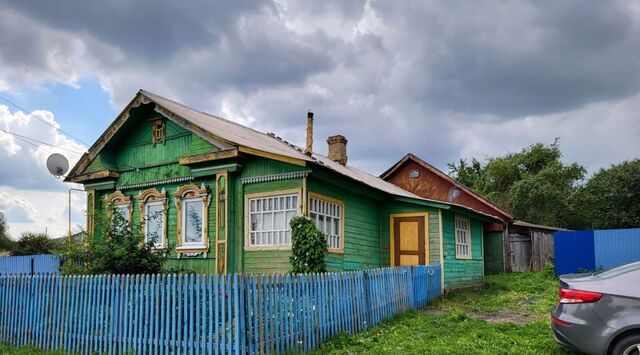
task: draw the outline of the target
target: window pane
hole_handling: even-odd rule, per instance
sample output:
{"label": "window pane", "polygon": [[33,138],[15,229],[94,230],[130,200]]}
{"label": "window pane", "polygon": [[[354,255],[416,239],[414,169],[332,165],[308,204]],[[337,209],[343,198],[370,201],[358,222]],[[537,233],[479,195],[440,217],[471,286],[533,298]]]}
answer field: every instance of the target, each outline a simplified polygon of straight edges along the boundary
{"label": "window pane", "polygon": [[192,201],[185,201],[184,206],[185,212],[184,235],[183,239],[185,243],[202,243],[203,221],[203,200],[194,200]]}
{"label": "window pane", "polygon": [[[297,214],[297,195],[284,195],[278,196],[250,199],[249,230],[250,236],[249,241],[250,245],[261,245],[265,246],[274,245],[290,245],[290,219]],[[256,206],[254,211],[252,206]]]}
{"label": "window pane", "polygon": [[117,205],[119,206],[115,206],[115,212],[120,214],[128,223],[129,221],[129,210],[127,206],[125,205]]}
{"label": "window pane", "polygon": [[154,241],[155,246],[162,246],[162,239],[164,223],[163,222],[164,215],[163,214],[163,208],[162,204],[152,204],[146,206],[145,210],[146,228],[145,241]]}

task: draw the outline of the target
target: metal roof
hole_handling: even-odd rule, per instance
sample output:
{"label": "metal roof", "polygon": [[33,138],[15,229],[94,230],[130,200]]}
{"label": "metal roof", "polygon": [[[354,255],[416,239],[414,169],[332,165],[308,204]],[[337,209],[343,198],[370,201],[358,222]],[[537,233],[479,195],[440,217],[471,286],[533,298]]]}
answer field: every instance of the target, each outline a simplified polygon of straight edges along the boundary
{"label": "metal roof", "polygon": [[307,161],[311,161],[310,157],[266,134],[253,129],[219,117],[193,109],[171,100],[144,90],[140,90],[140,93],[159,105],[199,127],[228,142],[262,151]]}
{"label": "metal roof", "polygon": [[516,220],[512,222],[513,225],[518,226],[537,229],[553,230],[558,231],[566,231],[567,229],[562,228],[543,225],[535,224],[523,221],[517,220]]}
{"label": "metal roof", "polygon": [[[174,120],[181,119],[210,135],[212,139],[220,140],[225,144],[249,148],[259,151],[273,154],[323,166],[337,173],[364,184],[379,191],[395,196],[433,203],[441,205],[457,206],[476,213],[496,219],[500,218],[458,204],[428,199],[416,195],[378,177],[349,166],[345,166],[319,154],[314,153],[310,156],[304,153],[302,149],[281,139],[273,134],[267,134],[225,119],[187,107],[177,102],[141,89],[132,101],[99,139],[100,143],[96,142],[89,150],[89,154],[85,154],[72,170],[73,173],[79,170],[93,159],[121,126],[122,122],[128,118],[127,110],[134,102],[142,97],[149,100],[157,105],[156,110],[169,118]],[[68,179],[74,174],[70,173]]]}

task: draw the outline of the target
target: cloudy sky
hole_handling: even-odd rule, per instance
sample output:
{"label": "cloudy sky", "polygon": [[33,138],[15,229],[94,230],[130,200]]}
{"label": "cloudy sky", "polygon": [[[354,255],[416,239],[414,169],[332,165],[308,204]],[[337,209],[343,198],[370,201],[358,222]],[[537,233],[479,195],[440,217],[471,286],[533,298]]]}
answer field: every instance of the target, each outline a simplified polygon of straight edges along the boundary
{"label": "cloudy sky", "polygon": [[[49,176],[44,166],[48,153],[61,152],[74,162],[140,88],[265,131],[272,131],[294,143],[303,144],[306,112],[310,108],[316,113],[316,150],[326,152],[324,137],[341,133],[349,139],[349,163],[377,175],[410,151],[446,171],[446,163],[462,158],[495,156],[535,142],[551,142],[558,136],[566,161],[580,162],[591,171],[640,155],[640,5],[626,1],[343,1],[126,1],[0,1],[0,128],[57,146],[47,146],[0,132],[0,211],[6,214],[14,238],[26,230],[47,231],[56,237],[66,232],[67,185]],[[74,193],[73,225],[83,224],[81,193]]]}

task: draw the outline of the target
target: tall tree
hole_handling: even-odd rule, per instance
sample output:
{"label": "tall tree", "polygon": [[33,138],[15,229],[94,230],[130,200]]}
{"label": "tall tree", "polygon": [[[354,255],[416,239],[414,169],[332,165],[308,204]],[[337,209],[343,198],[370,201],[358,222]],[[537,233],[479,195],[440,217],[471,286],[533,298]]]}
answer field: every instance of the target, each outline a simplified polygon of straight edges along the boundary
{"label": "tall tree", "polygon": [[464,160],[460,160],[457,164],[449,164],[449,174],[453,177],[486,197],[499,206],[510,211],[517,217],[530,222],[560,226],[567,226],[572,224],[573,215],[570,211],[569,206],[572,197],[576,192],[587,171],[577,163],[565,164],[560,160],[562,156],[557,139],[551,144],[545,144],[539,143],[528,146],[517,153],[509,153],[501,157],[490,157],[484,165],[475,159],[468,163]]}
{"label": "tall tree", "polygon": [[591,177],[585,185],[579,189],[572,202],[576,217],[574,228],[599,229],[640,227],[640,158],[630,161],[626,161],[619,164],[613,165],[606,169],[601,169]]}

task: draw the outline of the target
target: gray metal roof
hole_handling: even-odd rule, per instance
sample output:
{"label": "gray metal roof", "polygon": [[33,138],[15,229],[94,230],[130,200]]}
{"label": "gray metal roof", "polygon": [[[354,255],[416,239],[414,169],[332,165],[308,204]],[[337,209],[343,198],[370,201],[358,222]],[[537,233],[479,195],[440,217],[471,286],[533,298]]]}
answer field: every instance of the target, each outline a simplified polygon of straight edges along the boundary
{"label": "gray metal roof", "polygon": [[262,151],[307,161],[311,161],[310,157],[266,134],[253,129],[219,117],[193,109],[171,100],[144,90],[140,90],[140,93],[159,105],[208,132],[229,142],[242,146],[248,147]]}
{"label": "gray metal roof", "polygon": [[278,138],[273,134],[267,134],[225,119],[193,109],[172,100],[140,89],[140,93],[152,101],[195,125],[228,142],[265,152],[302,160],[323,166],[337,173],[364,184],[374,189],[391,195],[425,201],[442,205],[456,206],[473,212],[500,220],[495,216],[481,212],[459,204],[428,199],[414,194],[382,179],[353,167],[340,164],[320,154],[314,153],[310,156],[303,153],[303,149]]}

